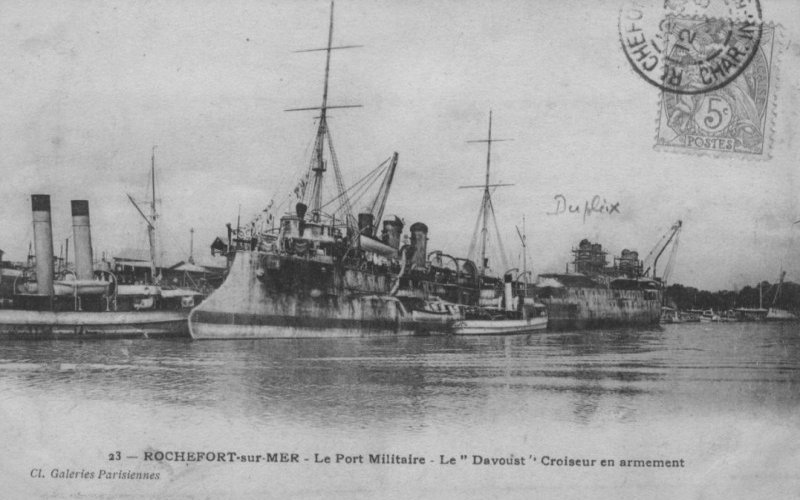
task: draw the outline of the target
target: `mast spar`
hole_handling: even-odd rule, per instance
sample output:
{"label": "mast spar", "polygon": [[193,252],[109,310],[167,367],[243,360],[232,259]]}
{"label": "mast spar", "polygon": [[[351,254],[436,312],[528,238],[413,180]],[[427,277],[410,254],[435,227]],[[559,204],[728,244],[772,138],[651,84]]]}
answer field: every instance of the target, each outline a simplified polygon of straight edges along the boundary
{"label": "mast spar", "polygon": [[498,139],[492,138],[492,113],[491,109],[489,114],[488,135],[487,139],[473,140],[465,141],[469,143],[487,143],[487,151],[485,181],[484,185],[461,186],[458,188],[482,188],[484,191],[479,217],[482,221],[481,232],[480,260],[479,265],[480,275],[484,276],[487,265],[486,260],[486,251],[488,236],[488,219],[490,214],[494,217],[490,188],[498,187],[510,186],[514,184],[490,184],[490,177],[491,155],[491,143],[498,142],[510,141],[514,139]]}
{"label": "mast spar", "polygon": [[154,284],[158,284],[161,278],[157,273],[156,256],[156,223],[158,216],[156,209],[155,171],[155,152],[156,146],[154,145],[152,149],[151,164],[151,189],[150,216],[146,215],[134,198],[129,193],[127,196],[130,201],[144,220],[147,226],[150,260],[151,278]]}
{"label": "mast spar", "polygon": [[325,170],[325,162],[323,156],[325,135],[327,130],[327,103],[329,82],[331,51],[333,31],[333,1],[331,6],[328,37],[326,55],[326,60],[322,103],[320,110],[319,125],[317,133],[315,154],[316,160],[316,165],[313,169],[315,175],[312,198],[313,199],[312,210],[312,215],[318,222],[320,214],[322,177]]}
{"label": "mast spar", "polygon": [[[298,111],[319,110],[320,112],[312,162],[309,173],[313,173],[310,194],[306,192],[306,187],[303,183],[299,198],[310,202],[311,214],[314,221],[318,222],[321,216],[322,198],[322,188],[324,173],[327,169],[324,157],[325,145],[325,139],[328,138],[328,149],[334,161],[334,167],[338,170],[327,124],[327,109],[361,107],[361,105],[346,105],[328,106],[328,99],[331,54],[332,50],[355,48],[362,47],[359,45],[333,46],[334,2],[331,1],[329,28],[327,46],[323,48],[301,50],[295,52],[307,52],[326,51],[326,58],[322,102],[321,106],[317,107],[297,108],[288,109],[285,111]],[[340,192],[343,186],[339,186]]]}
{"label": "mast spar", "polygon": [[156,200],[155,175],[155,151],[157,146],[152,146],[151,163],[151,224],[148,225],[148,231],[150,252],[151,268],[151,277],[155,285],[160,281],[160,276],[156,275],[157,266],[156,263],[156,234],[155,229],[157,221]]}
{"label": "mast spar", "polygon": [[528,282],[527,257],[527,239],[525,229],[525,216],[523,213],[522,224],[522,229],[521,233],[518,227],[516,228],[519,238],[520,238],[523,250],[523,279],[525,288],[523,296],[527,296]]}
{"label": "mast spar", "polygon": [[195,263],[193,255],[194,230],[193,226],[191,229],[190,227],[190,241],[189,254],[188,261],[191,265]]}

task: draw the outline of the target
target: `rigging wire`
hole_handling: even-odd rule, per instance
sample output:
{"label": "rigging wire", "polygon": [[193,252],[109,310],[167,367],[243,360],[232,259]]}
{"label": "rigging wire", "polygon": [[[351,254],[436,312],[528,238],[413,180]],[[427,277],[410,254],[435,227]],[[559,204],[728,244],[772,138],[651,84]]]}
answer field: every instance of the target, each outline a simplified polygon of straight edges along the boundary
{"label": "rigging wire", "polygon": [[473,261],[477,261],[475,254],[475,249],[477,242],[483,211],[483,205],[482,203],[480,208],[479,208],[469,247],[467,254],[468,258]]}
{"label": "rigging wire", "polygon": [[[345,193],[344,183],[337,156],[333,144],[329,129],[327,127],[325,131],[328,138],[328,145],[332,163],[333,163],[336,184],[339,193]],[[343,198],[345,210],[344,215],[348,226],[354,231],[354,239],[358,233],[357,224],[353,216],[352,209],[349,198],[345,195]]]}
{"label": "rigging wire", "polygon": [[[271,199],[275,199],[280,193],[285,193],[285,194],[281,201],[274,205],[276,212],[282,207],[288,206],[288,203],[293,194],[293,191],[285,186],[287,179],[291,178],[289,174],[293,170],[285,169],[282,177],[275,190]],[[312,145],[316,143],[316,136],[312,135],[313,139],[309,139],[304,150],[303,158],[309,155]],[[314,120],[314,127],[316,130],[318,118]],[[308,172],[306,172],[305,176],[300,178],[308,178]]]}
{"label": "rigging wire", "polygon": [[[351,205],[355,205],[359,203],[366,193],[368,193],[375,183],[380,179],[380,175],[376,175],[367,183],[362,184],[357,193],[355,192],[350,195],[350,199]],[[341,203],[340,206],[341,209]]]}
{"label": "rigging wire", "polygon": [[346,196],[348,192],[355,189],[359,189],[358,186],[362,183],[366,181],[371,176],[380,174],[380,170],[385,170],[386,165],[390,159],[387,159],[375,168],[353,184],[344,191],[321,206],[322,209],[330,205],[344,196]]}
{"label": "rigging wire", "polygon": [[499,231],[499,227],[497,223],[496,217],[491,196],[488,200],[489,204],[489,208],[494,226],[499,250],[499,255],[501,263],[503,266],[503,272],[509,268],[506,254]]}

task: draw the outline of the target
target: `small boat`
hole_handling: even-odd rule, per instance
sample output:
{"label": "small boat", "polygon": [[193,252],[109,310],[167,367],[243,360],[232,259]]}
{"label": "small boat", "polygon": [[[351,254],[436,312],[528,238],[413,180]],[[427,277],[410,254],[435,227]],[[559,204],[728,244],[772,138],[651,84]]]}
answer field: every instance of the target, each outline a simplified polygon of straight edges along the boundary
{"label": "small boat", "polygon": [[751,322],[764,321],[768,313],[768,309],[760,308],[747,308],[741,307],[733,309],[737,321],[747,322]]}
{"label": "small boat", "polygon": [[765,318],[768,321],[791,321],[796,320],[799,318],[792,313],[783,309],[771,307],[768,311]]}
{"label": "small boat", "polygon": [[547,329],[547,316],[543,318],[531,318],[525,321],[496,319],[486,320],[466,320],[455,323],[452,328],[453,334],[465,336],[470,335],[503,335],[526,334]]}
{"label": "small boat", "polygon": [[401,299],[405,312],[411,316],[411,323],[415,325],[415,329],[417,333],[431,334],[436,333],[446,333],[450,331],[452,325],[457,321],[465,319],[465,314],[466,306],[446,301],[438,297],[433,297],[427,300],[417,299]]}
{"label": "small boat", "polygon": [[700,322],[719,322],[722,318],[711,309],[702,311],[700,315]]}
{"label": "small boat", "polygon": [[[53,281],[53,295],[58,296],[89,295],[99,295],[108,292],[109,283],[96,280],[59,279]],[[36,281],[27,281],[28,276],[23,274],[24,278],[13,288],[18,294],[38,294],[38,286]]]}
{"label": "small boat", "polygon": [[680,315],[679,311],[677,309],[666,306],[663,306],[660,321],[663,324],[680,323],[684,322]]}
{"label": "small boat", "polygon": [[[481,282],[480,299],[480,307],[467,309],[464,319],[454,321],[450,331],[455,335],[502,335],[525,334],[546,329],[548,325],[548,318],[546,306],[535,302],[533,298],[528,297],[529,290],[527,264],[527,249],[524,220],[522,232],[516,227],[522,245],[523,270],[515,280],[514,275],[519,269],[510,269],[504,272],[502,282],[498,279],[487,275],[487,236],[489,232],[487,225],[490,218],[497,224],[491,197],[491,188],[509,184],[490,184],[491,144],[505,139],[492,139],[492,112],[489,112],[488,138],[470,142],[487,142],[487,157],[484,185],[461,187],[474,188],[482,188],[484,192],[479,217],[483,222],[480,233],[476,230],[473,241],[480,239],[480,255],[479,266]],[[502,248],[499,232],[495,226],[499,247]]]}
{"label": "small boat", "polygon": [[63,280],[58,280],[54,281],[54,293],[57,295],[101,295],[107,293],[111,283],[93,279],[88,280],[68,279]]}
{"label": "small boat", "polygon": [[464,320],[457,321],[452,325],[451,330],[454,335],[501,335],[526,334],[547,329],[548,320],[547,311],[545,304],[535,303],[530,306],[526,304],[522,313],[511,314],[506,311],[485,309],[481,308],[468,312]]}
{"label": "small boat", "polygon": [[781,270],[776,292],[774,293],[772,303],[766,315],[765,319],[768,321],[791,321],[799,319],[796,315],[784,309],[776,307],[780,297],[782,286],[786,275],[786,271]]}
{"label": "small boat", "polygon": [[685,322],[692,323],[700,322],[700,313],[696,313],[691,310],[687,311],[679,311],[679,315],[681,322]]}

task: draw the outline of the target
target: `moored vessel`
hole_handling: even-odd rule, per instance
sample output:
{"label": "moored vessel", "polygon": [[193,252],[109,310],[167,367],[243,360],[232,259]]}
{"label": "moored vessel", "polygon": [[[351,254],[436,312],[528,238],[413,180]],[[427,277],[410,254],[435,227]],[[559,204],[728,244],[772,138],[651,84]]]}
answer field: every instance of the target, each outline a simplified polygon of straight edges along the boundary
{"label": "moored vessel", "polygon": [[[417,319],[403,301],[411,307],[432,298],[431,288],[423,289],[422,282],[431,283],[431,267],[427,260],[427,226],[421,223],[412,224],[408,237],[403,235],[404,222],[396,217],[383,220],[385,206],[398,160],[397,152],[365,178],[346,189],[331,138],[327,115],[330,109],[356,107],[352,105],[328,105],[331,51],[355,46],[333,47],[333,7],[332,3],[326,48],[307,51],[325,51],[326,57],[322,103],[318,107],[296,108],[289,111],[318,111],[317,128],[311,160],[295,189],[296,204],[274,218],[279,220],[278,225],[253,231],[229,252],[230,268],[224,283],[189,315],[190,336],[197,339],[282,338],[413,334],[429,330],[443,330],[449,321],[438,316],[434,322],[421,306]],[[367,202],[368,208],[357,215],[351,209],[357,194],[382,176],[377,194]],[[442,273],[438,287],[460,294],[460,284]],[[331,171],[334,177],[334,195],[323,201],[323,186]]]}
{"label": "moored vessel", "polygon": [[[289,111],[317,110],[317,129],[310,161],[294,190],[294,204],[274,206],[270,201],[266,217],[248,225],[247,234],[228,239],[227,252],[231,264],[225,282],[189,315],[190,336],[199,339],[309,338],[449,334],[462,321],[485,321],[488,309],[497,308],[491,319],[501,316],[508,321],[520,321],[533,306],[532,299],[516,294],[504,298],[503,280],[485,275],[483,267],[468,259],[454,257],[439,251],[428,252],[428,225],[418,221],[408,227],[399,216],[383,216],[398,161],[397,153],[347,188],[332,144],[327,111],[353,105],[332,106],[328,102],[331,51],[352,46],[333,47],[333,4],[326,47],[318,50],[327,53],[321,106],[293,109]],[[527,328],[547,323],[538,317],[516,326]],[[356,214],[353,206],[367,207]],[[517,290],[520,280],[514,280],[513,289]],[[326,196],[324,186],[333,192]],[[368,187],[378,185],[374,193]]]}
{"label": "moored vessel", "polygon": [[788,310],[777,307],[786,273],[787,272],[781,269],[778,285],[773,297],[772,303],[765,317],[766,321],[794,321],[798,320],[798,316]]}
{"label": "moored vessel", "polygon": [[0,308],[0,336],[25,339],[63,338],[181,336],[187,333],[186,319],[189,310],[180,307],[180,303],[161,297],[158,288],[149,289],[147,294],[150,301],[146,307],[135,307],[143,299],[142,294],[131,294],[126,298],[120,291],[121,287],[114,272],[101,269],[95,270],[93,263],[88,200],[72,200],[73,233],[75,252],[75,269],[62,271],[61,276],[55,276],[49,195],[36,194],[31,196],[33,216],[35,253],[35,267],[12,273],[0,273],[0,282],[13,277],[12,283],[0,283],[4,295]]}
{"label": "moored vessel", "polygon": [[467,309],[463,318],[455,322],[452,327],[452,333],[456,335],[501,335],[524,334],[546,329],[548,324],[547,311],[543,304],[536,303],[528,282],[527,259],[527,244],[523,221],[523,232],[517,229],[523,249],[523,269],[520,273],[518,268],[509,269],[507,264],[502,264],[505,269],[502,280],[487,273],[488,268],[487,245],[490,220],[494,223],[499,257],[497,261],[505,262],[491,194],[492,189],[511,185],[491,183],[491,143],[507,140],[492,138],[492,114],[490,110],[488,133],[487,138],[473,141],[487,144],[487,158],[484,184],[477,186],[462,186],[462,188],[479,188],[484,190],[478,219],[482,224],[473,237],[470,254],[475,247],[475,242],[479,241],[479,277],[481,302],[478,307]]}
{"label": "moored vessel", "polygon": [[584,239],[572,250],[573,260],[566,273],[547,273],[539,275],[537,283],[538,297],[547,305],[550,329],[575,329],[659,324],[662,314],[663,289],[667,270],[662,277],[657,277],[655,271],[658,260],[669,244],[673,243],[672,252],[666,270],[671,268],[682,221],[677,221],[650,254],[655,256],[651,267],[646,268],[637,251],[625,249],[609,264],[606,252],[600,244]]}

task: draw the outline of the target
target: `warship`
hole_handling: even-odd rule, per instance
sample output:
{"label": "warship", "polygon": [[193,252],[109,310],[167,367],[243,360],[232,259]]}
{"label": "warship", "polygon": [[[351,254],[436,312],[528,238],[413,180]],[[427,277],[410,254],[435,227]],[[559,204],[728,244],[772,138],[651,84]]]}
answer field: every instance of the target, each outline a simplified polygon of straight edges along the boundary
{"label": "warship", "polygon": [[[504,280],[483,275],[484,267],[467,258],[458,258],[440,251],[428,251],[428,225],[415,221],[405,233],[405,220],[384,213],[398,163],[396,152],[365,176],[346,188],[332,139],[328,121],[328,110],[355,107],[359,105],[331,105],[328,101],[331,52],[359,46],[333,46],[333,6],[332,2],[326,47],[299,52],[323,51],[326,56],[321,106],[288,109],[287,111],[318,111],[316,133],[310,161],[294,190],[295,206],[277,208],[270,202],[266,217],[233,232],[229,224],[227,245],[219,240],[215,246],[229,257],[229,272],[223,284],[189,314],[189,329],[193,339],[233,339],[435,334],[455,333],[457,327],[468,333],[471,320],[517,320],[527,313],[527,303],[517,300],[517,309],[510,311],[513,295],[519,288],[519,280],[504,285]],[[323,200],[324,186],[333,193]],[[479,326],[508,327],[496,322]],[[352,206],[367,207],[357,214]]]}
{"label": "warship", "polygon": [[[537,281],[537,297],[547,306],[549,322],[547,328],[557,330],[658,324],[661,319],[664,287],[673,263],[682,222],[677,220],[645,259],[640,261],[638,251],[625,249],[609,264],[606,253],[601,244],[584,239],[572,251],[574,260],[568,265],[565,273],[550,273],[540,274]],[[655,270],[659,259],[671,243],[672,249],[665,271],[658,277]],[[652,262],[652,266],[645,266],[645,262]]]}
{"label": "warship", "polygon": [[[280,214],[278,226],[258,231],[252,228],[246,238],[239,233],[233,246],[229,230],[228,255],[230,259],[228,274],[222,285],[189,314],[190,335],[196,339],[313,337],[414,334],[423,329],[445,329],[452,315],[460,311],[447,297],[471,293],[462,286],[475,279],[473,266],[459,262],[455,274],[444,268],[439,273],[428,265],[426,224],[420,222],[410,225],[408,236],[403,237],[404,221],[397,216],[382,219],[398,160],[397,152],[361,180],[346,189],[331,137],[328,121],[328,110],[355,107],[359,105],[329,105],[328,100],[331,54],[334,50],[354,48],[359,46],[333,46],[334,8],[331,2],[327,47],[300,52],[323,51],[326,56],[321,106],[288,110],[318,112],[316,134],[310,163],[293,191],[297,201],[292,210]],[[352,206],[358,196],[379,180],[380,186],[365,211],[355,215]],[[331,171],[334,178],[335,196],[323,201],[323,186]]]}

